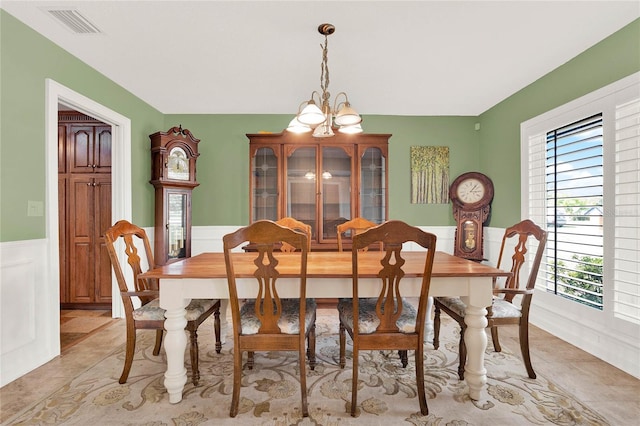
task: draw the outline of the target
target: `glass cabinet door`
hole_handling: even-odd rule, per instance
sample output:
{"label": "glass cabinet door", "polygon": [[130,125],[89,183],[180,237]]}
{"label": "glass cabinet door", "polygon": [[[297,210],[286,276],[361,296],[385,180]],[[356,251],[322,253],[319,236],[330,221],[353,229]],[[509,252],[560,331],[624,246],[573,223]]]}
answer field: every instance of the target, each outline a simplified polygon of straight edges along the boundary
{"label": "glass cabinet door", "polygon": [[265,219],[272,220],[278,220],[278,159],[272,147],[261,147],[256,152],[252,159],[251,168],[252,207],[251,217],[252,221]]}
{"label": "glass cabinet door", "polygon": [[331,147],[322,147],[322,159],[320,172],[322,185],[322,229],[321,240],[337,240],[337,233],[336,229],[337,225],[351,219],[352,211],[352,158],[343,148],[330,146]]}
{"label": "glass cabinet door", "polygon": [[386,219],[386,194],[387,190],[386,185],[386,159],[381,149],[376,147],[368,147],[361,153],[360,162],[360,216],[378,224],[383,223]]}
{"label": "glass cabinet door", "polygon": [[169,260],[171,259],[186,258],[185,246],[187,234],[187,222],[188,194],[181,192],[167,192],[168,208],[167,238],[168,244],[167,251]]}
{"label": "glass cabinet door", "polygon": [[277,220],[289,216],[310,225],[312,232],[312,250],[337,250],[337,226],[356,217],[362,217],[377,223],[387,221],[388,207],[388,148],[389,134],[365,134],[349,135],[338,132],[332,138],[316,138],[311,133],[297,134],[286,132],[248,134],[250,163],[249,207],[251,223],[261,219]]}
{"label": "glass cabinet door", "polygon": [[317,185],[316,181],[317,175],[317,149],[314,147],[301,147],[293,150],[286,160],[286,216],[290,216],[304,223],[309,224],[312,228],[312,238],[316,235],[317,229],[316,223],[317,201]]}

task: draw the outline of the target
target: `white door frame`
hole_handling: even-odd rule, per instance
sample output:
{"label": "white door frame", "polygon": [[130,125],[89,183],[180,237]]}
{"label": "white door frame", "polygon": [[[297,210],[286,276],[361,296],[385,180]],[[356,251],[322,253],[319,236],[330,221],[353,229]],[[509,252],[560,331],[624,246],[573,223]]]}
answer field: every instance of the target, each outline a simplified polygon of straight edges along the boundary
{"label": "white door frame", "polygon": [[[63,104],[112,126],[112,219],[131,221],[132,214],[131,165],[131,123],[130,119],[50,79],[46,79],[46,104],[45,121],[46,159],[46,204],[47,276],[51,281],[50,285],[55,287],[56,299],[52,298],[46,302],[51,308],[46,310],[51,314],[50,323],[58,323],[60,310],[59,279],[58,186],[58,103]],[[113,280],[112,285],[112,317],[123,317],[122,303],[119,297],[114,297],[120,293],[112,273]]]}

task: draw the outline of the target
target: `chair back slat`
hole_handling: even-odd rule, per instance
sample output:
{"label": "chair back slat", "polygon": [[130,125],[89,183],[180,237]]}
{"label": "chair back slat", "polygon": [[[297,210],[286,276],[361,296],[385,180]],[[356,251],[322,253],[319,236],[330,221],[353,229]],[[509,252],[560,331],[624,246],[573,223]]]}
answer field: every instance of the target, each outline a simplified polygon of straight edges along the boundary
{"label": "chair back slat", "polygon": [[[537,242],[537,249],[533,261],[528,269],[529,273],[525,289],[530,290],[534,288],[537,275],[546,244],[547,232],[538,226],[533,221],[527,219],[516,224],[506,229],[503,237],[501,249],[499,256],[497,267],[501,269],[505,248],[508,246],[507,241],[517,238],[511,258],[511,266],[510,270],[512,274],[505,282],[504,288],[511,289],[520,289],[520,278],[522,269],[527,259],[528,246],[530,242],[528,238],[533,237]],[[506,294],[504,299],[511,302],[515,296],[514,294]]]}
{"label": "chair back slat", "polygon": [[[416,331],[422,333],[425,315],[436,244],[436,236],[400,221],[389,221],[354,236],[352,248],[353,278],[353,295],[354,303],[358,304],[358,257],[362,253],[361,249],[379,241],[383,245],[384,256],[380,259],[381,268],[378,275],[382,282],[382,287],[376,303],[376,314],[380,322],[377,331],[381,333],[392,332],[398,332],[397,320],[402,314],[403,297],[401,283],[405,274],[403,268],[405,260],[402,256],[403,244],[413,242],[427,250],[424,274],[422,281],[418,309],[418,320],[416,326]],[[354,308],[354,328],[357,328],[358,321],[357,316],[358,310]]]}
{"label": "chair back slat", "polygon": [[[133,287],[136,291],[157,290],[157,285],[139,277],[143,272],[141,259],[136,243],[143,246],[147,260],[150,269],[155,267],[153,255],[149,241],[145,231],[141,228],[125,220],[120,220],[107,230],[104,235],[107,249],[125,307],[129,305],[131,310],[133,310],[131,298],[127,293],[130,289],[126,281],[125,275],[116,252],[115,246],[118,239],[122,239],[127,260],[133,274]],[[156,297],[154,295],[148,298],[141,296],[140,299],[144,305]]]}

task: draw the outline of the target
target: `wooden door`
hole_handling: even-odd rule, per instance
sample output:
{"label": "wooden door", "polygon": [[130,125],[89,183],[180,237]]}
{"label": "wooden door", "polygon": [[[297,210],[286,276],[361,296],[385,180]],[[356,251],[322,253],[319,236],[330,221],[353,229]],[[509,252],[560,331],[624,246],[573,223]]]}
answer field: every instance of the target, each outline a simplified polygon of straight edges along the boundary
{"label": "wooden door", "polygon": [[111,214],[111,195],[112,191],[111,176],[100,176],[94,178],[95,187],[94,188],[94,230],[93,243],[94,278],[95,282],[94,287],[95,291],[94,298],[94,303],[106,303],[111,304],[112,283],[111,274],[111,266],[109,256],[105,245],[104,232],[112,225]]}
{"label": "wooden door", "polygon": [[67,233],[69,261],[69,303],[93,303],[94,289],[94,263],[92,257],[93,252],[92,248],[94,235],[94,187],[94,178],[87,174],[77,174],[71,176],[69,180],[68,199],[68,229]]}
{"label": "wooden door", "polygon": [[59,219],[60,245],[60,301],[64,308],[88,307],[86,305],[111,307],[111,266],[104,242],[103,233],[111,224],[111,127],[77,112],[60,112],[59,117]]}
{"label": "wooden door", "polygon": [[69,251],[68,263],[69,267],[69,303],[111,303],[111,267],[103,236],[104,232],[111,224],[111,184],[110,177],[106,176],[83,174],[76,174],[69,179],[68,198],[69,207],[68,211],[69,223],[68,231]]}

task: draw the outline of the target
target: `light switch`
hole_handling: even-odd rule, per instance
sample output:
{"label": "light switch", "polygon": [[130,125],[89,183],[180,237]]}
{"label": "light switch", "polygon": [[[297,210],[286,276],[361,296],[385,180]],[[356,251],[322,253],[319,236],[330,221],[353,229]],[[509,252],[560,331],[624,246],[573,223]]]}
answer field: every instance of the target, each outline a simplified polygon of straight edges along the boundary
{"label": "light switch", "polygon": [[44,212],[43,203],[42,201],[33,201],[29,200],[28,203],[28,207],[27,216],[35,217],[42,216]]}

